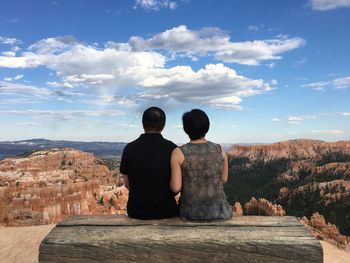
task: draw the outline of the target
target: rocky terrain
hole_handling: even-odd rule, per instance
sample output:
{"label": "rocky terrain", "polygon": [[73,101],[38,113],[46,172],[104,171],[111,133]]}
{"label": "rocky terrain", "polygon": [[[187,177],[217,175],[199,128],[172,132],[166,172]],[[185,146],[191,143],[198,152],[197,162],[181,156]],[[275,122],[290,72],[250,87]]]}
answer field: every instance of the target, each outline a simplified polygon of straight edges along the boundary
{"label": "rocky terrain", "polygon": [[338,159],[339,155],[350,155],[350,141],[326,142],[318,140],[298,139],[299,140],[294,140],[279,142],[271,144],[261,144],[248,146],[234,145],[230,153],[236,157],[245,157],[252,160],[269,161],[279,159],[286,159],[295,161],[300,160],[316,160],[321,161],[325,158],[331,159]]}
{"label": "rocky terrain", "polygon": [[231,202],[247,203],[251,197],[264,198],[269,201],[280,205],[285,209],[287,214],[301,217],[305,216],[309,218],[317,211],[325,217],[326,221],[336,225],[342,234],[350,236],[350,141],[326,142],[315,140],[293,140],[265,145],[256,145],[248,146],[234,145],[229,155],[229,181],[224,188]]}
{"label": "rocky terrain", "polygon": [[252,215],[273,216],[283,216],[286,214],[284,210],[281,205],[273,204],[267,200],[263,198],[259,198],[258,201],[256,198],[252,197],[250,201],[244,205],[244,214],[247,215]]}
{"label": "rocky terrain", "polygon": [[125,213],[125,205],[128,194],[127,190],[121,185],[118,171],[109,169],[103,161],[95,158],[94,154],[72,149],[53,149],[34,152],[26,157],[14,158],[8,158],[0,161],[0,223],[8,225],[33,225],[54,223],[69,215],[108,213]]}
{"label": "rocky terrain", "polygon": [[300,221],[310,228],[310,229],[314,236],[318,238],[319,239],[324,240],[337,246],[341,248],[347,248],[347,245],[350,244],[350,238],[346,236],[340,234],[338,229],[337,228],[334,224],[326,223],[324,217],[317,212],[312,215],[310,219],[303,217]]}

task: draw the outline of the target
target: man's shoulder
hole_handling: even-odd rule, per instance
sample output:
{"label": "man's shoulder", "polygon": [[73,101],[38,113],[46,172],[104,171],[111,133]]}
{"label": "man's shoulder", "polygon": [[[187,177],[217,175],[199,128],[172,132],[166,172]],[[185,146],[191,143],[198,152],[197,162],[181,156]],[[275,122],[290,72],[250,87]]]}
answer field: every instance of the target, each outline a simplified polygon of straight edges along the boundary
{"label": "man's shoulder", "polygon": [[173,148],[177,148],[178,146],[173,142],[167,139],[166,140],[163,136],[163,142],[169,146],[169,147]]}
{"label": "man's shoulder", "polygon": [[140,142],[140,138],[139,138],[135,139],[136,140],[130,142],[125,145],[124,150],[124,151],[132,149],[135,147],[137,147],[137,146]]}

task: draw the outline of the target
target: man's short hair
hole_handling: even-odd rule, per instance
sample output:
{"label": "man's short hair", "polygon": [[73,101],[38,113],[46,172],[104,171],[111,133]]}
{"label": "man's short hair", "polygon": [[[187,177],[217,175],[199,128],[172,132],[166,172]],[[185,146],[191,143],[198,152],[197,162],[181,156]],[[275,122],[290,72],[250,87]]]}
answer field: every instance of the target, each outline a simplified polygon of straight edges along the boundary
{"label": "man's short hair", "polygon": [[205,136],[209,129],[210,124],[209,119],[206,113],[203,111],[199,109],[193,109],[189,112],[187,112],[183,114],[182,118],[183,124],[183,128],[185,132],[190,138],[192,140],[196,140],[201,138]]}
{"label": "man's short hair", "polygon": [[150,107],[144,111],[142,119],[142,122],[144,130],[150,132],[161,132],[165,126],[166,118],[165,114],[163,110],[157,107]]}

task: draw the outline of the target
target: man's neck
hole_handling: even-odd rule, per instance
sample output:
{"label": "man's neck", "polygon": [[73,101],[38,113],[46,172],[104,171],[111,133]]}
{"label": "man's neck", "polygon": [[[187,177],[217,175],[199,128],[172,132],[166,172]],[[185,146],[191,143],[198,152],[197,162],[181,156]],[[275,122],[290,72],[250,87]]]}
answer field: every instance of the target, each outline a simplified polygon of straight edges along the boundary
{"label": "man's neck", "polygon": [[161,134],[161,131],[144,131],[145,134]]}

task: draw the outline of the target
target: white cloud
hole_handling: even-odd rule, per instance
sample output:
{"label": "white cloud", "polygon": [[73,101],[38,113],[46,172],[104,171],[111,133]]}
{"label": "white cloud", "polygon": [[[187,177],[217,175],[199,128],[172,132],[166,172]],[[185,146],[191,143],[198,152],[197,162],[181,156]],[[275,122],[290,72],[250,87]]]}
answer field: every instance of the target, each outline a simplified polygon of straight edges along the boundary
{"label": "white cloud", "polygon": [[278,81],[276,79],[272,79],[270,82],[272,86],[273,85],[274,86],[278,84]]}
{"label": "white cloud", "polygon": [[313,130],[310,132],[314,133],[319,134],[339,134],[344,133],[340,130]]}
{"label": "white cloud", "polygon": [[288,121],[301,121],[304,119],[302,117],[290,116],[288,117]]}
{"label": "white cloud", "polygon": [[138,126],[134,124],[122,123],[117,123],[113,125],[114,127],[127,129],[134,128],[138,127]]}
{"label": "white cloud", "polygon": [[13,45],[20,44],[21,42],[21,41],[15,38],[4,37],[0,36],[0,44],[4,44]]}
{"label": "white cloud", "polygon": [[23,68],[36,67],[42,64],[37,60],[35,55],[31,55],[29,54],[21,57],[16,57],[0,56],[0,67],[11,68]]}
{"label": "white cloud", "polygon": [[320,81],[322,82],[317,82],[301,85],[304,87],[308,87],[314,90],[323,91],[326,89],[324,88],[330,84],[330,82],[328,81]]}
{"label": "white cloud", "polygon": [[[85,94],[75,91],[71,91],[51,90],[30,85],[16,83],[0,81],[0,95],[9,97],[5,98],[1,98],[0,104],[4,104],[8,105],[13,104],[23,103],[27,104],[32,103],[39,103],[43,101],[46,101],[50,99],[56,99],[60,101],[69,102],[73,101],[69,99],[73,97],[83,96]],[[18,75],[13,79],[18,79],[22,78],[22,75]]]}
{"label": "white cloud", "polygon": [[[303,39],[288,39],[284,35],[274,40],[243,42],[231,43],[226,33],[217,28],[204,28],[198,31],[190,31],[184,25],[164,32],[145,40],[139,37],[132,37],[128,43],[114,43],[110,42],[103,48],[78,42],[71,36],[43,39],[33,44],[18,56],[12,57],[0,56],[0,67],[15,68],[33,68],[42,66],[54,71],[59,80],[47,81],[47,85],[52,88],[63,88],[78,89],[87,94],[95,94],[96,97],[111,98],[115,96],[120,97],[111,101],[105,100],[84,100],[88,103],[103,104],[131,105],[130,101],[137,103],[145,103],[156,100],[166,102],[198,103],[221,109],[242,109],[241,103],[244,97],[259,95],[270,91],[277,81],[273,80],[269,83],[261,79],[254,80],[238,74],[235,70],[220,63],[216,64],[209,64],[195,71],[189,66],[183,66],[167,67],[166,62],[171,59],[164,54],[157,51],[163,49],[169,52],[170,56],[174,53],[197,56],[211,55],[220,56],[221,52],[232,51],[233,57],[244,64],[257,64],[262,60],[272,58],[277,59],[279,53],[289,51],[291,42],[301,42],[294,47],[302,45]],[[122,99],[119,94],[129,94]],[[232,55],[226,57],[231,59]]]}
{"label": "white cloud", "polygon": [[258,31],[259,29],[259,27],[255,25],[249,25],[248,28],[249,31]]}
{"label": "white cloud", "polygon": [[[1,98],[0,101],[0,105],[10,105],[27,104],[36,104],[40,102],[36,99],[31,98],[33,97],[20,97],[22,98],[16,97],[18,98],[13,98],[7,99]],[[1,95],[1,90],[0,93]]]}
{"label": "white cloud", "polygon": [[310,4],[312,9],[314,10],[323,11],[335,9],[339,8],[350,7],[350,0],[310,0]]}
{"label": "white cloud", "polygon": [[272,121],[273,122],[281,122],[281,119],[277,118],[273,118]]}
{"label": "white cloud", "polygon": [[248,65],[259,65],[259,62],[265,60],[272,60],[281,59],[280,54],[284,53],[302,46],[306,42],[299,38],[293,38],[289,39],[283,39],[261,40],[250,41],[242,42],[230,43],[226,50],[221,50],[215,53],[215,58],[222,61],[232,63],[236,63]]}
{"label": "white cloud", "polygon": [[74,86],[67,82],[63,82],[61,83],[53,81],[54,82],[46,82],[47,85],[51,87],[57,87],[55,88],[59,87],[72,88],[74,87]]}
{"label": "white cloud", "polygon": [[179,102],[192,102],[205,104],[222,109],[242,109],[238,104],[242,101],[241,97],[251,96],[261,94],[271,90],[270,86],[262,80],[252,80],[239,75],[232,69],[227,67],[222,64],[210,64],[196,72],[187,66],[179,66],[168,69],[159,69],[155,71],[141,83],[144,87],[148,88],[143,97],[154,98],[154,99],[161,98],[165,99],[167,98],[175,100]]}
{"label": "white cloud", "polygon": [[16,76],[12,78],[13,77],[4,77],[4,80],[9,82],[14,80],[18,80],[24,77],[23,76],[22,74],[17,74]]}
{"label": "white cloud", "polygon": [[338,78],[333,80],[333,84],[336,89],[340,89],[349,88],[350,86],[350,76],[346,76],[348,77]]}
{"label": "white cloud", "polygon": [[341,89],[350,88],[350,76],[346,76],[346,77],[337,78],[332,80],[327,81],[323,81],[306,84],[303,85],[303,87],[308,87],[315,90],[326,90],[324,89],[328,86],[331,86],[336,89]]}
{"label": "white cloud", "polygon": [[16,53],[12,51],[4,51],[6,52],[2,52],[1,54],[6,57],[15,57],[16,55]]}
{"label": "white cloud", "polygon": [[16,52],[20,51],[21,49],[21,48],[17,46],[13,46],[12,48],[11,46],[11,51]]}
{"label": "white cloud", "polygon": [[[227,33],[218,28],[213,27],[203,28],[200,30],[189,30],[184,24],[165,31],[147,39],[137,36],[131,37],[128,43],[133,50],[165,50],[174,53],[183,53],[192,56],[205,56],[212,52],[217,60],[230,63],[236,63],[248,65],[258,65],[260,61],[281,59],[281,54],[300,47],[304,45],[305,41],[300,38],[289,38],[285,36],[280,36],[274,39],[239,42],[231,42]],[[120,48],[119,42],[114,45],[111,41],[108,45]],[[124,44],[123,48],[126,48]]]}
{"label": "white cloud", "polygon": [[[0,94],[3,95],[7,95],[28,96],[33,96],[40,97],[44,98],[53,93],[48,90],[48,89],[43,88],[39,88],[35,86],[20,84],[16,83],[12,83],[0,81]],[[18,75],[15,77],[20,77],[22,75]]]}
{"label": "white cloud", "polygon": [[16,124],[19,124],[17,125],[26,126],[38,126],[38,124],[34,122],[20,122]]}
{"label": "white cloud", "polygon": [[24,77],[23,76],[22,74],[18,74],[12,79],[17,80],[18,80]]}
{"label": "white cloud", "polygon": [[350,116],[350,112],[339,112],[336,114],[343,116]]}
{"label": "white cloud", "polygon": [[107,105],[119,105],[125,107],[135,106],[137,103],[139,99],[137,96],[138,95],[131,95],[127,96],[102,96],[98,98],[89,99],[85,99],[81,102],[83,102],[87,104],[102,105],[106,106]]}
{"label": "white cloud", "polygon": [[317,116],[313,115],[302,115],[300,116],[288,116],[287,121],[290,124],[301,124],[303,121],[308,120],[313,120],[317,119]]}
{"label": "white cloud", "polygon": [[294,63],[295,66],[298,67],[302,66],[308,62],[308,59],[304,58],[303,58],[299,60]]}
{"label": "white cloud", "polygon": [[164,0],[135,0],[135,6],[133,7],[137,8],[140,7],[147,10],[152,10],[157,11],[164,8],[165,9],[176,9],[177,7],[177,3],[176,1]]}
{"label": "white cloud", "polygon": [[301,124],[301,123],[304,119],[301,117],[293,116],[289,116],[287,122],[290,124]]}
{"label": "white cloud", "polygon": [[36,52],[42,54],[56,54],[61,53],[68,50],[78,43],[74,37],[69,35],[65,35],[67,36],[59,36],[59,37],[43,39],[31,45],[28,49]]}
{"label": "white cloud", "polygon": [[73,83],[77,84],[82,83],[88,83],[91,85],[102,84],[107,81],[116,79],[115,78],[115,76],[111,74],[83,74],[79,75],[67,75],[69,76],[65,77],[66,83]]}
{"label": "white cloud", "polygon": [[57,111],[53,110],[40,110],[31,109],[27,110],[8,110],[0,111],[0,115],[10,115],[29,116],[37,118],[44,118],[50,120],[68,121],[71,120],[80,119],[86,117],[90,118],[93,117],[101,117],[112,116],[112,117],[124,115],[125,113],[121,111],[115,110],[90,111],[88,110],[61,110]]}

